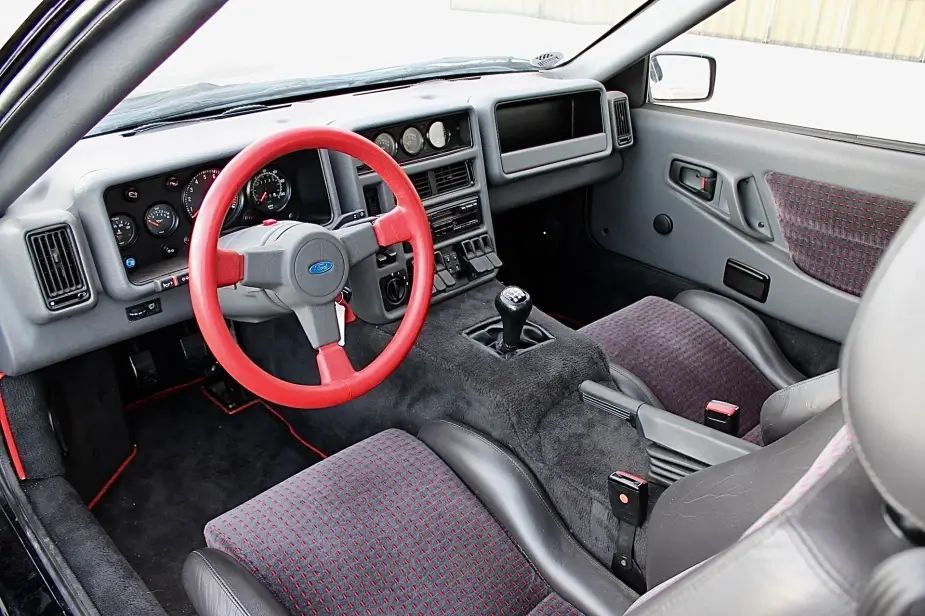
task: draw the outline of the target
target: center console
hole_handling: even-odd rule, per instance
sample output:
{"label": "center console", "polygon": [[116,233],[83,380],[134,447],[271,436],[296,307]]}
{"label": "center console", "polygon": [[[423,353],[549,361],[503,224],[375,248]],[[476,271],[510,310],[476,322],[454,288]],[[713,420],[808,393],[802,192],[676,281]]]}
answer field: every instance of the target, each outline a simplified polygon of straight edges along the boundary
{"label": "center console", "polygon": [[[482,150],[474,112],[468,107],[371,126],[350,127],[377,144],[401,164],[421,198],[429,219],[435,251],[425,257],[434,259],[435,274],[431,291],[435,302],[454,296],[474,286],[495,278],[501,265],[495,246]],[[412,254],[410,246],[406,244],[387,247],[378,253],[374,263],[365,263],[351,270],[351,283],[358,288],[379,288],[379,297],[354,295],[350,305],[360,318],[370,323],[384,323],[401,317],[409,295],[409,287],[415,260],[424,257]],[[376,216],[390,211],[395,205],[395,197],[373,170],[343,155],[332,161],[342,204],[357,203],[359,216]]]}

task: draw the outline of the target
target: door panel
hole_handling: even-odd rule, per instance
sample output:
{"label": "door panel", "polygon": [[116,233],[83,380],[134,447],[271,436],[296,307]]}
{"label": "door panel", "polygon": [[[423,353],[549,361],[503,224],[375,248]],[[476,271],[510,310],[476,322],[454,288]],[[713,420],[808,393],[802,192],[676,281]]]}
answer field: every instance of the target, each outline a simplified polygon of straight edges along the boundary
{"label": "door panel", "polygon": [[[772,316],[836,341],[843,341],[872,268],[912,204],[925,195],[925,156],[815,137],[726,117],[648,105],[633,112],[635,146],[624,152],[623,174],[594,188],[589,232],[603,247],[702,284]],[[764,303],[724,286],[724,275],[730,258],[771,277]],[[669,234],[658,233],[652,223],[658,214],[667,214],[673,223]],[[704,177],[704,191],[697,191],[695,174],[698,168]],[[678,160],[689,172],[679,181]]]}

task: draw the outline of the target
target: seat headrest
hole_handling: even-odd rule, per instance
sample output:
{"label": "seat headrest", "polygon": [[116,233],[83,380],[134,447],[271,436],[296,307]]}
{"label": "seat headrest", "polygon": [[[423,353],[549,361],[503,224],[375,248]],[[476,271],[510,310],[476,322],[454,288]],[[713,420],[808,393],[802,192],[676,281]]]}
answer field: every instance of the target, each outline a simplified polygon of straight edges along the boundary
{"label": "seat headrest", "polygon": [[841,388],[846,419],[856,438],[855,446],[860,460],[884,499],[901,514],[921,528],[925,528],[925,393],[925,207],[920,205],[915,208],[890,245],[866,290],[842,353]]}

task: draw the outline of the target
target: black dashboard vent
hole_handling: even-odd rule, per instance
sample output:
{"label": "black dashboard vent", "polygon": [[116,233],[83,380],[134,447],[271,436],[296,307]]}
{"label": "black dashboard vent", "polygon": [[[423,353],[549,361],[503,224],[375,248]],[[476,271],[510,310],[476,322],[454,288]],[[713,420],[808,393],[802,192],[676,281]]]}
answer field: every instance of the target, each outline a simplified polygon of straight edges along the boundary
{"label": "black dashboard vent", "polygon": [[409,176],[418,194],[422,200],[429,198],[435,195],[435,191],[431,182],[431,171],[420,172]]}
{"label": "black dashboard vent", "polygon": [[616,137],[617,147],[627,147],[633,144],[633,136],[628,99],[626,98],[617,98],[612,100],[612,107],[616,132]]}
{"label": "black dashboard vent", "polygon": [[86,275],[80,260],[79,252],[72,229],[66,223],[28,233],[26,239],[36,276],[41,288],[46,307],[52,312],[89,301],[90,295]]}
{"label": "black dashboard vent", "polygon": [[437,168],[433,170],[434,176],[434,182],[437,194],[442,194],[466,188],[473,185],[473,181],[469,161],[459,162]]}
{"label": "black dashboard vent", "polygon": [[463,189],[474,185],[474,180],[472,176],[470,161],[457,162],[414,174],[409,176],[415,188],[422,200]]}

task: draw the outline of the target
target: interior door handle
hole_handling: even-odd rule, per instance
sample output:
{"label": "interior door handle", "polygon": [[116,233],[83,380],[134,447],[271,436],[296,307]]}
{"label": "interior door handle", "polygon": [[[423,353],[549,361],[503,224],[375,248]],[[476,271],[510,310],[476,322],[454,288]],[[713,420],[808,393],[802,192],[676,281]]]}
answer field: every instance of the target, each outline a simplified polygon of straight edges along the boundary
{"label": "interior door handle", "polygon": [[675,159],[671,162],[669,174],[671,180],[686,191],[706,201],[712,201],[715,195],[717,180],[717,172],[712,169],[699,165]]}

